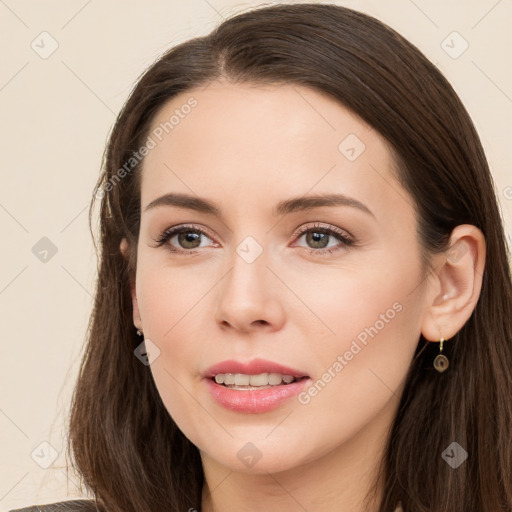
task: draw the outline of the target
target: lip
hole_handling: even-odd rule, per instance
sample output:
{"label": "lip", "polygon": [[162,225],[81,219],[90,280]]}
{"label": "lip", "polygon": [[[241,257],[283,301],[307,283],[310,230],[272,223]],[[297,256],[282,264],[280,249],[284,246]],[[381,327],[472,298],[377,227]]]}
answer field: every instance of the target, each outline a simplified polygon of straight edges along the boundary
{"label": "lip", "polygon": [[306,377],[289,384],[283,384],[258,390],[241,390],[231,389],[215,382],[210,377],[204,380],[213,399],[221,406],[229,410],[241,413],[250,413],[254,414],[267,412],[276,409],[289,399],[303,391],[305,387],[312,379]]}
{"label": "lip", "polygon": [[210,379],[216,375],[222,373],[238,373],[252,375],[257,375],[263,373],[279,373],[283,375],[290,375],[296,378],[307,377],[306,373],[296,369],[289,367],[264,359],[254,359],[245,363],[234,360],[226,360],[209,367],[203,374],[204,378]]}
{"label": "lip", "polygon": [[[232,360],[223,361],[212,366],[204,372],[203,377],[213,399],[220,405],[229,410],[241,413],[263,413],[276,409],[292,397],[300,393],[311,380],[305,372],[264,359],[254,359],[247,362],[243,362]],[[232,389],[216,383],[213,377],[220,373],[239,373],[251,375],[257,375],[263,373],[279,373],[283,375],[290,375],[300,380],[291,383],[254,390],[240,390]]]}

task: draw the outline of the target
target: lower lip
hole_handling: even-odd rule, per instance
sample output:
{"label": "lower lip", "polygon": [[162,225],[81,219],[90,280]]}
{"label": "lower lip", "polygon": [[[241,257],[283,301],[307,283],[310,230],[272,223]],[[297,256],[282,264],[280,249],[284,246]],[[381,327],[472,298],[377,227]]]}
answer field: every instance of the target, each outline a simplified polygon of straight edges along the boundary
{"label": "lower lip", "polygon": [[276,386],[259,390],[237,390],[226,387],[217,383],[211,379],[207,378],[206,383],[213,398],[222,406],[230,410],[243,413],[263,413],[277,408],[287,400],[301,392],[310,380],[309,378],[304,378],[298,381],[283,385]]}

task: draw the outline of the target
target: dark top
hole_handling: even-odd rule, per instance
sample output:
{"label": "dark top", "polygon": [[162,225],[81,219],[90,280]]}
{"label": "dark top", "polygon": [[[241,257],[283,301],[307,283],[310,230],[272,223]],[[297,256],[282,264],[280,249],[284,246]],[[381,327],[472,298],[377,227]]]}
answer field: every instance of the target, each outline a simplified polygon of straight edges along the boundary
{"label": "dark top", "polygon": [[[11,512],[98,512],[93,500],[73,500],[71,501],[64,501],[51,504],[35,506],[8,511]],[[403,512],[400,502],[395,511],[396,512]]]}
{"label": "dark top", "polygon": [[64,501],[50,504],[26,507],[26,508],[12,510],[8,512],[98,512],[93,500],[72,500],[70,501]]}

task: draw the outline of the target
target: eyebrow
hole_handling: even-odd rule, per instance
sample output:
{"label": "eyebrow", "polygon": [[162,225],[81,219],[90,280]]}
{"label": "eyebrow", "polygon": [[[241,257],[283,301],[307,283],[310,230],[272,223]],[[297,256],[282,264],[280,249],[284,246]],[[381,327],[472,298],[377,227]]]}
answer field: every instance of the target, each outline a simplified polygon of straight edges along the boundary
{"label": "eyebrow", "polygon": [[[356,208],[369,215],[376,217],[368,207],[356,199],[342,194],[312,194],[314,195],[301,196],[281,201],[272,210],[273,215],[284,215],[299,211],[304,211],[327,206],[347,206]],[[152,201],[145,207],[144,212],[160,206],[171,206],[198,211],[198,212],[220,216],[221,210],[216,204],[209,200],[196,196],[180,193],[168,193]]]}

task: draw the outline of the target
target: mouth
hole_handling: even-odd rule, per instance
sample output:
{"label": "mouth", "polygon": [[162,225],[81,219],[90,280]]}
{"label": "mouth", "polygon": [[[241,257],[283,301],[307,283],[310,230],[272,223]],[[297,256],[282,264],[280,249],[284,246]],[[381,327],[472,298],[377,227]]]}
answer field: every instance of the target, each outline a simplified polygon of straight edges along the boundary
{"label": "mouth", "polygon": [[252,374],[234,373],[217,373],[204,379],[211,397],[216,403],[224,408],[237,413],[248,414],[260,414],[268,412],[283,406],[303,391],[311,380],[308,376],[264,372]]}

